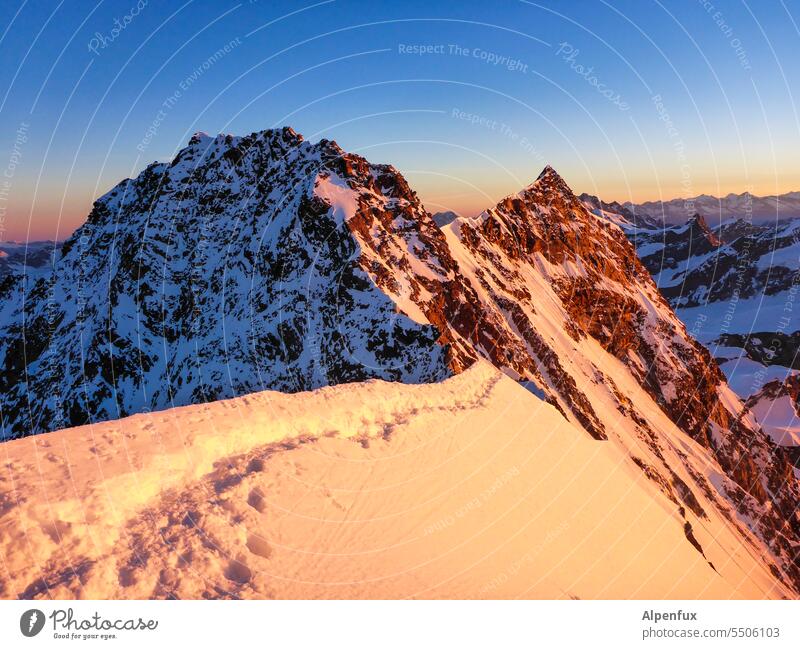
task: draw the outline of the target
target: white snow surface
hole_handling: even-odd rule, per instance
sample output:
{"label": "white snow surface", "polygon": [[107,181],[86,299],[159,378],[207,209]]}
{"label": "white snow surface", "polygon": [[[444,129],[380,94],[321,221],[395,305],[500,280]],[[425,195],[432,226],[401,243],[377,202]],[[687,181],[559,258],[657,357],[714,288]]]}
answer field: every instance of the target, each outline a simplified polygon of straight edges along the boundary
{"label": "white snow surface", "polygon": [[[720,363],[720,368],[726,376],[729,385],[733,391],[744,400],[756,393],[768,383],[775,380],[784,381],[788,376],[797,375],[798,371],[779,365],[767,366],[741,355]],[[718,349],[711,345],[709,350],[713,353]],[[740,352],[744,351],[740,348],[736,348]]]}
{"label": "white snow surface", "polygon": [[800,445],[800,417],[793,401],[787,394],[775,399],[759,399],[752,408],[753,414],[766,433],[771,437],[776,444],[787,446],[795,446]]}
{"label": "white snow surface", "polygon": [[[759,295],[745,299],[733,299],[726,301],[712,302],[702,306],[675,309],[676,313],[698,340],[707,344],[724,334],[733,333],[748,334],[752,332],[781,330],[794,331],[798,323],[792,313],[795,297],[794,291],[789,290],[770,295]],[[795,326],[781,326],[789,318]]]}
{"label": "white snow surface", "polygon": [[[245,597],[252,598],[758,598],[790,595],[764,566],[758,542],[748,542],[700,496],[711,517],[694,525],[706,558],[688,542],[674,505],[631,463],[616,444],[595,442],[547,404],[482,360],[464,373],[437,384],[407,385],[376,380],[293,394],[266,392],[55,432],[4,443],[0,489],[0,596],[49,598]],[[704,451],[685,438],[680,444],[693,455]],[[719,479],[713,460],[706,455],[709,479]]]}

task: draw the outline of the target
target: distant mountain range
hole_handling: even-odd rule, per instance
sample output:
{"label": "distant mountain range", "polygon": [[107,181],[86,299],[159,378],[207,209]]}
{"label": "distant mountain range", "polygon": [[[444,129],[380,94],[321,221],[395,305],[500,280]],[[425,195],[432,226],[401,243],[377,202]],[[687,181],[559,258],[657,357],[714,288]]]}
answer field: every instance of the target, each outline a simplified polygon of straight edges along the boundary
{"label": "distant mountain range", "polygon": [[[739,194],[730,193],[722,198],[704,194],[690,198],[678,198],[662,201],[648,201],[640,203],[611,201],[607,203],[595,196],[585,193],[580,195],[581,200],[587,202],[592,209],[603,209],[610,215],[622,215],[627,222],[642,225],[681,225],[697,213],[701,214],[712,227],[716,227],[724,222],[741,220],[759,225],[785,219],[800,217],[800,190],[779,195],[761,196],[754,196],[746,192]],[[452,221],[457,215],[451,211],[441,211],[432,215],[437,224],[444,225]]]}
{"label": "distant mountain range", "polygon": [[696,213],[702,214],[710,224],[716,225],[724,221],[742,219],[755,222],[773,222],[780,219],[791,218],[800,216],[800,190],[778,195],[754,196],[746,192],[739,194],[730,193],[722,198],[704,194],[691,198],[677,198],[665,201],[650,201],[639,203],[624,202],[623,206],[633,212],[667,224],[682,224]]}

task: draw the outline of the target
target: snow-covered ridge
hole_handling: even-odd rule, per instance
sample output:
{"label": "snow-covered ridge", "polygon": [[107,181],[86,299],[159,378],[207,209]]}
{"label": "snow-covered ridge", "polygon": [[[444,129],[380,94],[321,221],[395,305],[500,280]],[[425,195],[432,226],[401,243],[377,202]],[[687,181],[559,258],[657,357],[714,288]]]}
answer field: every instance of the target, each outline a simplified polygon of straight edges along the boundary
{"label": "snow-covered ridge", "polygon": [[599,445],[546,404],[482,361],[458,376],[433,385],[408,385],[372,381],[295,394],[265,392],[16,440],[3,445],[5,467],[0,488],[0,553],[5,572],[0,580],[0,597],[55,598],[245,597],[250,598],[507,598],[763,598],[792,596],[765,568],[756,552],[728,522],[711,514],[687,541],[683,521],[656,483],[644,479],[615,445]]}

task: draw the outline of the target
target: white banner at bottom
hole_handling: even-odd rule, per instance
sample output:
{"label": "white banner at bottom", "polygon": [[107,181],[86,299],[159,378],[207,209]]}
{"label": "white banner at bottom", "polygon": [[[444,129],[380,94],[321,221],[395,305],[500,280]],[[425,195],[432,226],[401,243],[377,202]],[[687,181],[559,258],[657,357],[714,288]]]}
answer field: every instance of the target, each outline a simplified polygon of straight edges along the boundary
{"label": "white banner at bottom", "polygon": [[5,601],[0,603],[0,647],[150,647],[173,646],[216,647],[258,642],[257,646],[330,648],[481,647],[555,647],[582,643],[594,647],[696,646],[701,647],[800,647],[800,601],[313,601]]}

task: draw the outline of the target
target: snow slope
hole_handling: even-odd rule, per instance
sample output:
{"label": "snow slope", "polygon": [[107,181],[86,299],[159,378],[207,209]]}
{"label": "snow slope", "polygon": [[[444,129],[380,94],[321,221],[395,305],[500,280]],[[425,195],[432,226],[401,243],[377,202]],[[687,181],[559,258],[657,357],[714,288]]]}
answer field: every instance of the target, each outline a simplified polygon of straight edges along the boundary
{"label": "snow slope", "polygon": [[777,444],[788,446],[800,446],[800,421],[796,403],[787,395],[783,395],[776,399],[762,399],[756,402],[751,409],[758,422]]}
{"label": "snow slope", "polygon": [[759,423],[777,444],[791,448],[795,458],[794,462],[796,467],[800,467],[797,458],[796,452],[800,444],[800,373],[794,371],[786,377],[779,377],[766,383],[748,399],[746,403]]}
{"label": "snow slope", "polygon": [[[594,441],[550,406],[482,360],[461,374],[435,385],[408,385],[371,381],[294,394],[266,392],[15,440],[0,446],[4,466],[0,475],[0,594],[4,597],[59,598],[238,597],[255,598],[762,598],[794,595],[765,569],[759,543],[743,538],[730,522],[715,515],[695,521],[693,545],[672,502],[613,445]],[[715,463],[703,448],[687,439],[685,449]]]}

